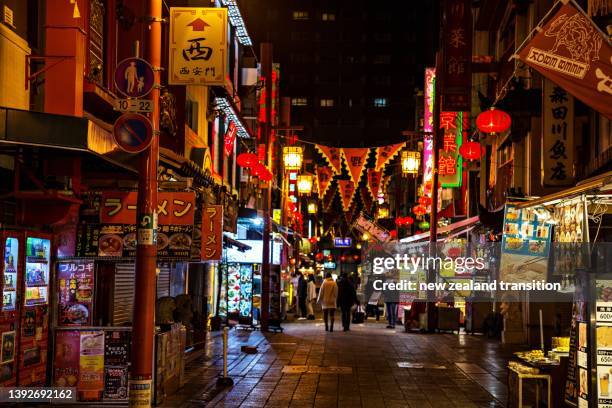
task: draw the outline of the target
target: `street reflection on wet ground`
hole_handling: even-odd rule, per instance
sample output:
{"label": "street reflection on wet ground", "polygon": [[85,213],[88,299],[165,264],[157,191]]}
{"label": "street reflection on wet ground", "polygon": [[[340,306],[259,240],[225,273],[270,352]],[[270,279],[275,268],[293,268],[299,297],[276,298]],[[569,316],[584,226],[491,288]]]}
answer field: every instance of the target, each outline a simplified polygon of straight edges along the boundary
{"label": "street reflection on wet ground", "polygon": [[[229,344],[229,375],[234,381],[234,387],[221,389],[215,387],[216,380],[222,369],[222,337],[214,332],[209,340],[206,354],[191,361],[186,367],[186,385],[180,392],[166,400],[164,407],[192,406],[239,407],[414,407],[422,408],[463,407],[504,407],[507,395],[506,378],[507,359],[514,350],[503,346],[499,341],[473,335],[404,333],[401,327],[395,330],[386,329],[384,323],[369,323],[351,326],[351,332],[325,332],[321,321],[284,324],[285,333],[263,334],[258,331],[231,330]],[[240,348],[245,345],[257,346],[258,354],[241,353]]]}

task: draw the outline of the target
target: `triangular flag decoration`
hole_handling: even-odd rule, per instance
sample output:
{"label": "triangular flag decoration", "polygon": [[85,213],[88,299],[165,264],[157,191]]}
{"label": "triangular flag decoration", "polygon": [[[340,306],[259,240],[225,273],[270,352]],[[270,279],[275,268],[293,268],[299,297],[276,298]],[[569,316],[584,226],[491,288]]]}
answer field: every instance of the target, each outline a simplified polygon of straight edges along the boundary
{"label": "triangular flag decoration", "polygon": [[75,0],[74,4],[73,13],[73,18],[80,18],[81,16],[78,6],[78,4]]}
{"label": "triangular flag decoration", "polygon": [[357,206],[355,202],[353,202],[353,203],[348,211],[344,213],[347,224],[348,225],[350,226],[353,222],[356,214],[356,210]]}
{"label": "triangular flag decoration", "polygon": [[360,180],[363,170],[365,166],[370,149],[368,148],[343,148],[342,150],[349,172],[349,174],[354,183],[354,184],[358,184]]}
{"label": "triangular flag decoration", "polygon": [[405,143],[404,142],[400,143],[391,145],[383,146],[376,148],[376,164],[375,169],[380,170],[401,150]]}
{"label": "triangular flag decoration", "polygon": [[378,171],[372,168],[367,170],[367,185],[373,199],[377,198],[380,191],[381,191],[382,171]]}
{"label": "triangular flag decoration", "polygon": [[329,188],[325,195],[320,196],[318,197],[322,197],[323,206],[323,210],[326,211],[330,208],[333,202],[333,200],[335,196],[335,188],[331,182],[329,184],[333,187]]}
{"label": "triangular flag decoration", "polygon": [[338,180],[339,191],[342,203],[343,209],[345,212],[349,211],[350,205],[354,195],[355,191],[355,186],[352,180]]}
{"label": "triangular flag decoration", "polygon": [[341,152],[339,148],[332,147],[328,146],[320,145],[314,145],[317,149],[324,157],[332,168],[335,174],[340,174],[342,169],[341,168]]}
{"label": "triangular flag decoration", "polygon": [[370,195],[368,187],[365,186],[361,186],[360,189],[362,199],[364,208],[365,211],[369,213],[372,207],[373,203],[372,197]]}
{"label": "triangular flag decoration", "polygon": [[333,170],[327,166],[326,166],[316,168],[316,173],[318,192],[319,197],[323,198],[332,180],[333,174]]}

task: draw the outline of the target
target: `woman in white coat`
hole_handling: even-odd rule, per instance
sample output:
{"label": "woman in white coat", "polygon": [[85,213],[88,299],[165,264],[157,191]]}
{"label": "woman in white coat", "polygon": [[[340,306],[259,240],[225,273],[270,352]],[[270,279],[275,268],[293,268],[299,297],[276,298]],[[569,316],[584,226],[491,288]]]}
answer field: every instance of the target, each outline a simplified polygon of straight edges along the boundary
{"label": "woman in white coat", "polygon": [[316,286],[315,281],[314,275],[310,274],[308,277],[307,292],[307,300],[308,320],[315,320],[314,307],[317,300]]}
{"label": "woman in white coat", "polygon": [[[336,283],[333,279],[331,273],[327,272],[324,280],[319,290],[318,301],[322,306],[326,331],[333,332],[333,328],[335,315],[335,311],[337,304],[338,287]],[[330,324],[328,327],[328,317],[330,320]]]}

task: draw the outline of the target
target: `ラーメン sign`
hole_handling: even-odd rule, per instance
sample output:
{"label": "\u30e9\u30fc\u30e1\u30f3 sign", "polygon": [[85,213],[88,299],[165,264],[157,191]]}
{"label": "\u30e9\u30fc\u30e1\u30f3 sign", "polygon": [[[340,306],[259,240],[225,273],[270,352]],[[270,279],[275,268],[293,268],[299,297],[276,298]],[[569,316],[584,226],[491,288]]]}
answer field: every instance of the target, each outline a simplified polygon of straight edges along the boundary
{"label": "\u30e9\u30fc\u30e1\u30f3 sign", "polygon": [[167,82],[172,85],[224,85],[227,62],[227,8],[180,7],[170,7],[169,73]]}

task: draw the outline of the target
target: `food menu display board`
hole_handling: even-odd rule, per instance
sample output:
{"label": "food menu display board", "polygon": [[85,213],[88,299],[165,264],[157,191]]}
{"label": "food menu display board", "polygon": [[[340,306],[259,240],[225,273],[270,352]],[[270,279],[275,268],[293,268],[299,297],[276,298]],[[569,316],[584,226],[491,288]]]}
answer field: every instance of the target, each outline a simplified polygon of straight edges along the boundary
{"label": "food menu display board", "polygon": [[26,241],[25,290],[25,306],[34,306],[48,303],[48,290],[49,278],[50,256],[50,242],[48,239],[32,237],[28,237]]}
{"label": "food menu display board", "polygon": [[227,269],[227,313],[241,318],[251,318],[252,314],[253,290],[253,264],[228,264]]}
{"label": "food menu display board", "polygon": [[588,349],[589,345],[588,336],[587,307],[585,302],[581,300],[575,300],[573,305],[572,320],[569,338],[569,354],[567,374],[565,385],[564,398],[567,403],[573,406],[588,406],[589,385],[588,384]]}
{"label": "food menu display board", "polygon": [[17,238],[8,237],[5,242],[3,278],[3,296],[2,311],[14,311],[16,307],[18,276],[17,274],[19,258],[19,242]]}
{"label": "food menu display board", "polygon": [[596,280],[595,288],[596,292],[595,316],[596,326],[595,330],[597,375],[597,408],[612,408],[612,389],[611,385],[612,375],[612,280]]}
{"label": "food menu display board", "polygon": [[79,260],[75,261],[63,261],[58,263],[57,285],[58,295],[58,325],[92,325],[93,300],[94,286],[94,262],[89,260]]}
{"label": "food menu display board", "polygon": [[127,389],[130,344],[130,331],[116,328],[105,328],[97,330],[57,330],[55,336],[56,342],[53,370],[55,386],[76,387],[79,401],[115,401],[127,399]]}
{"label": "food menu display board", "polygon": [[582,244],[588,242],[588,226],[586,204],[586,199],[583,197],[569,202],[564,202],[556,206],[552,215],[552,219],[555,224],[554,233],[554,240],[555,242],[553,259],[554,263],[553,273],[556,275],[572,275],[576,269],[580,269],[585,268],[588,264],[588,254],[591,251],[586,250],[587,246]]}

